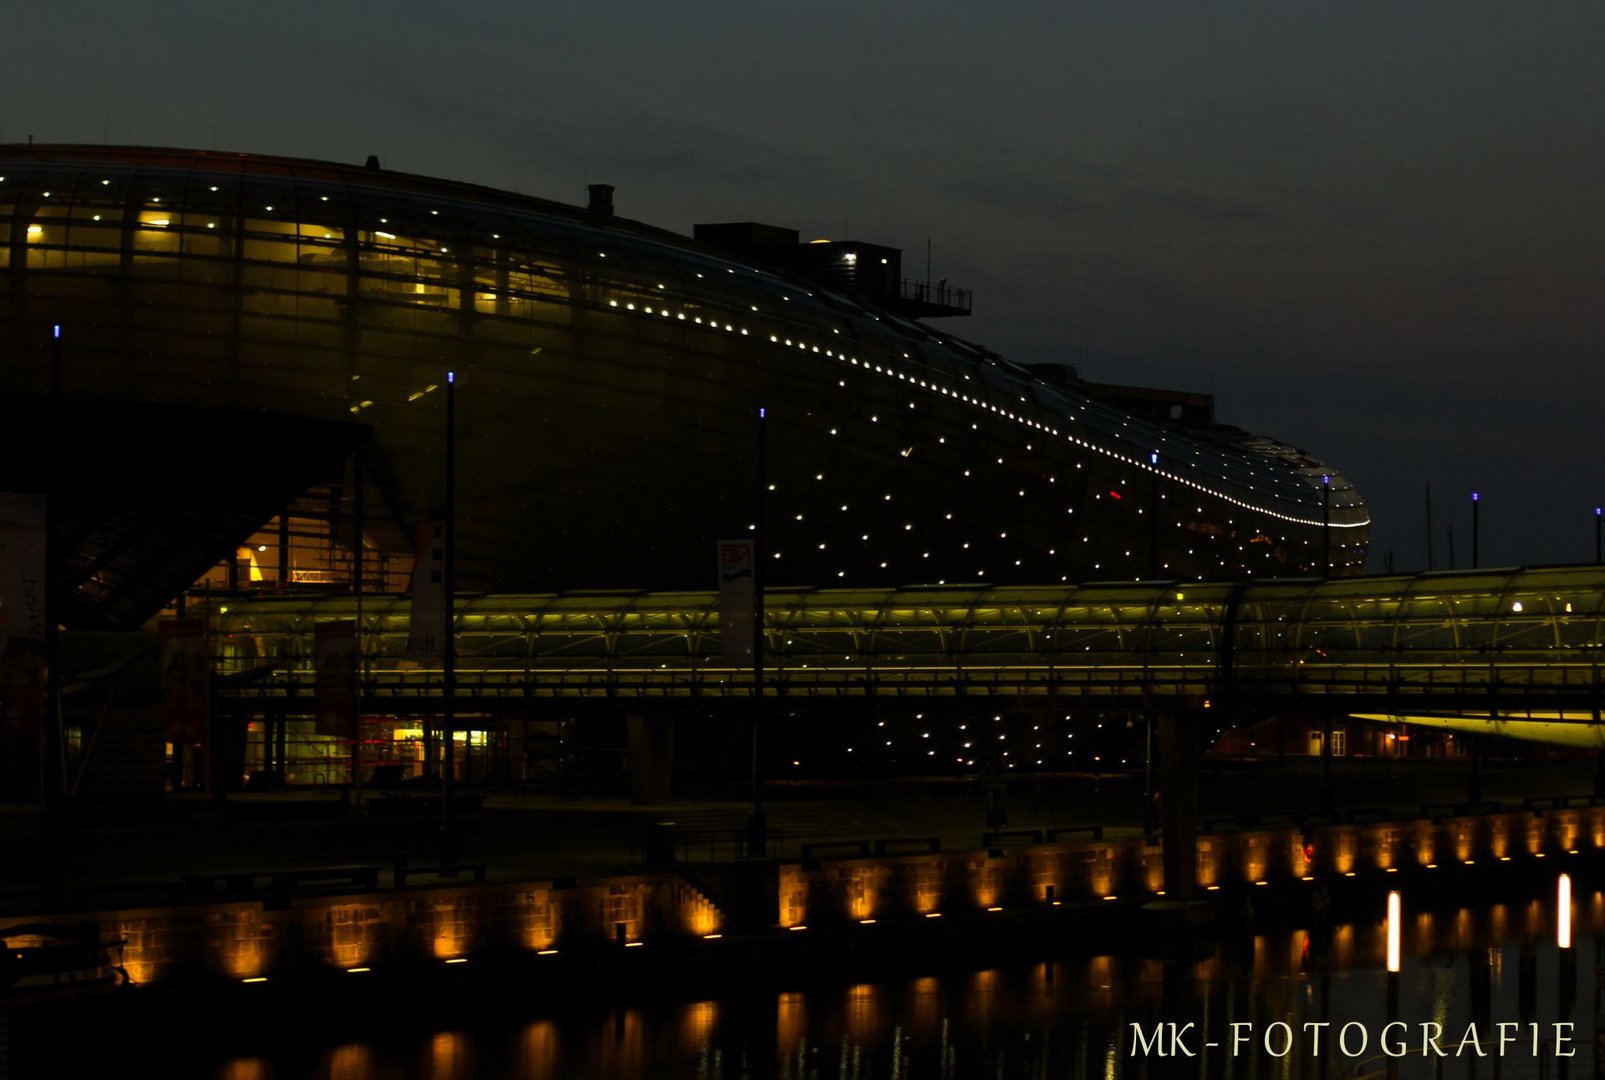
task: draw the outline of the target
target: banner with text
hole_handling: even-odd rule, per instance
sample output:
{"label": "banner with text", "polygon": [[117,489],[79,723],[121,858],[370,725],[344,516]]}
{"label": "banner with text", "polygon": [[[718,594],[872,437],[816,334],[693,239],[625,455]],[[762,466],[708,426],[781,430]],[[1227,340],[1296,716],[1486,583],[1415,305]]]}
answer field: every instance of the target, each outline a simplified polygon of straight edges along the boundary
{"label": "banner with text", "polygon": [[755,607],[755,547],[752,539],[717,540],[717,551],[721,649],[726,660],[751,662],[753,655]]}
{"label": "banner with text", "polygon": [[45,499],[43,495],[0,493],[0,712],[10,733],[36,732],[45,712],[44,640],[46,635],[45,568]]}
{"label": "banner with text", "polygon": [[357,623],[352,620],[318,622],[315,627],[314,647],[315,667],[315,729],[317,734],[345,739],[354,738],[357,730],[358,690],[358,652]]}
{"label": "banner with text", "polygon": [[177,744],[203,742],[206,738],[211,669],[206,620],[186,618],[161,621],[158,625],[161,656],[164,725],[167,739]]}
{"label": "banner with text", "polygon": [[416,558],[411,579],[411,613],[405,659],[418,663],[444,663],[444,623],[446,604],[444,577],[444,548],[445,526],[443,522],[423,522],[419,528]]}
{"label": "banner with text", "polygon": [[0,643],[0,651],[14,644],[42,647],[46,636],[45,549],[45,496],[33,494],[0,493],[0,606],[3,610],[4,643]]}

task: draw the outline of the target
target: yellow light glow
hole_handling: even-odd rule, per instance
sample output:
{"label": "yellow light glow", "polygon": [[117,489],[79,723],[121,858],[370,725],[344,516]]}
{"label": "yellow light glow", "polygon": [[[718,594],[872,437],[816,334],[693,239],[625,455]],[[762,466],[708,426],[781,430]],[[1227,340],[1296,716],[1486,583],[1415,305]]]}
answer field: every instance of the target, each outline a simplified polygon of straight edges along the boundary
{"label": "yellow light glow", "polygon": [[1571,913],[1572,899],[1571,880],[1568,873],[1559,875],[1557,894],[1557,944],[1560,949],[1570,949],[1572,945],[1572,922]]}
{"label": "yellow light glow", "polygon": [[1000,912],[1004,909],[1000,906],[992,906],[985,909],[990,913]]}
{"label": "yellow light glow", "polygon": [[866,918],[858,920],[861,925],[875,925],[877,920],[870,918]]}
{"label": "yellow light glow", "polygon": [[543,956],[554,955],[558,953],[558,949],[545,949],[537,951],[537,955]]}
{"label": "yellow light glow", "polygon": [[794,932],[807,930],[807,925],[796,925],[788,928],[789,930]]}
{"label": "yellow light glow", "polygon": [[468,962],[466,958],[458,957],[456,958],[451,958],[444,961],[447,964],[462,964]]}
{"label": "yellow light glow", "polygon": [[1387,970],[1391,973],[1397,973],[1400,969],[1400,894],[1396,891],[1392,891],[1388,894],[1387,921]]}
{"label": "yellow light glow", "polygon": [[703,934],[703,940],[717,940],[721,939],[723,935],[718,933]]}
{"label": "yellow light glow", "polygon": [[346,969],[346,973],[365,973],[371,971],[370,967],[360,966]]}
{"label": "yellow light glow", "polygon": [[710,904],[697,904],[690,913],[687,921],[691,932],[706,937],[717,934],[720,928],[717,909]]}
{"label": "yellow light glow", "polygon": [[924,918],[925,917],[929,919],[941,918],[943,913],[937,912],[930,912],[925,914]]}
{"label": "yellow light glow", "polygon": [[259,983],[264,983],[268,981],[266,976],[256,976],[243,979],[241,981],[248,984]]}

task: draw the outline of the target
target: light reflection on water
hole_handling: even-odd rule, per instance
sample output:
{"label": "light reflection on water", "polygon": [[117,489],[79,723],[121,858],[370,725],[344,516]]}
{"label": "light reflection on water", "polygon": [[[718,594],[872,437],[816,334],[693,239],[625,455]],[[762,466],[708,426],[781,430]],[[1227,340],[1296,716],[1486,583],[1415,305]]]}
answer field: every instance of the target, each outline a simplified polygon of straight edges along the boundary
{"label": "light reflection on water", "polygon": [[[1198,958],[1160,960],[1127,955],[1012,963],[980,970],[775,992],[733,992],[719,999],[565,1012],[517,1023],[432,1031],[423,1023],[368,1042],[341,1041],[316,1055],[311,1072],[305,1047],[282,1062],[272,1053],[227,1061],[208,1074],[226,1080],[275,1080],[305,1076],[335,1080],[459,1080],[470,1077],[732,1080],[773,1076],[786,1080],[897,1080],[1008,1076],[1117,1080],[1177,1076],[1225,1080],[1326,1080],[1384,1072],[1377,1039],[1390,1017],[1384,972],[1384,926],[1379,922],[1241,936]],[[1542,904],[1500,905],[1407,916],[1398,1013],[1414,1051],[1429,1021],[1443,1033],[1438,1042],[1452,1052],[1468,1025],[1480,1025],[1486,1050],[1494,1048],[1493,1023],[1520,1023],[1520,1039],[1499,1063],[1499,1075],[1513,1080],[1541,1075],[1529,1043],[1533,1021],[1547,1043],[1554,1021],[1572,1019],[1575,1059],[1543,1061],[1543,1076],[1588,1075],[1592,1069],[1601,904],[1584,902],[1578,906],[1577,977],[1566,1002],[1551,910]],[[1162,1059],[1136,1050],[1130,1025],[1196,1024],[1189,1038],[1197,1059]],[[1397,1063],[1400,1078],[1494,1076],[1494,1057],[1426,1060],[1414,1052]],[[1365,1036],[1365,1051],[1336,1053],[1336,1033],[1346,1023]],[[1329,1023],[1319,1055],[1304,1024]],[[1244,1043],[1231,1052],[1233,1023],[1249,1025]],[[1278,1021],[1289,1025],[1284,1057]]]}

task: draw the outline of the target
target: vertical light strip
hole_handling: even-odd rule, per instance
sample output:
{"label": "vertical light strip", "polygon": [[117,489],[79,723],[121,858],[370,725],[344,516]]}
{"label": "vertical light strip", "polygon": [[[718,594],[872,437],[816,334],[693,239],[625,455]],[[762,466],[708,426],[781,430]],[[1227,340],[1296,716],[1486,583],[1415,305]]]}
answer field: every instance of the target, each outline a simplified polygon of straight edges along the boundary
{"label": "vertical light strip", "polygon": [[1400,894],[1396,891],[1390,891],[1388,895],[1387,918],[1387,969],[1389,973],[1398,973],[1400,969]]}
{"label": "vertical light strip", "polygon": [[1572,924],[1571,911],[1572,903],[1570,875],[1564,873],[1559,876],[1558,884],[1557,915],[1557,941],[1559,949],[1570,949],[1572,945]]}

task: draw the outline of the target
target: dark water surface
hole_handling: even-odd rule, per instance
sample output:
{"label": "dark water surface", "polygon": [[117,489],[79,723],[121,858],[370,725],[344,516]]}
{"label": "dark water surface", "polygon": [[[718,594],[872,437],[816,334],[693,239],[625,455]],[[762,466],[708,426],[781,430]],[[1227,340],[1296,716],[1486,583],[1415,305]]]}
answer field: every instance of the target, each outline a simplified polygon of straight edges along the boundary
{"label": "dark water surface", "polygon": [[[1390,1019],[1382,904],[1374,922],[1238,933],[1189,956],[1089,955],[1011,961],[975,970],[908,971],[863,982],[827,977],[792,986],[783,975],[733,982],[710,997],[682,998],[672,985],[632,989],[632,1004],[608,1004],[591,991],[559,1007],[464,1007],[447,1019],[400,1004],[389,1015],[344,1023],[339,1015],[255,1020],[247,1015],[204,1031],[176,1016],[170,1029],[144,1032],[115,1049],[116,1066],[83,1071],[91,1061],[112,1065],[91,1037],[58,1060],[64,1075],[157,1075],[244,1080],[458,1080],[462,1078],[618,1078],[888,1080],[911,1078],[1102,1078],[1179,1076],[1244,1080],[1387,1076],[1382,1044],[1410,1052],[1392,1061],[1397,1077],[1578,1077],[1593,1076],[1597,968],[1605,921],[1605,898],[1590,885],[1577,891],[1575,973],[1568,981],[1556,940],[1555,897],[1426,912],[1405,911],[1396,1028],[1384,1030]],[[1198,1056],[1159,1056],[1155,1024],[1183,1024],[1181,1044]],[[1572,1058],[1557,1057],[1555,1023],[1572,1021],[1571,1033]],[[1467,1025],[1474,1025],[1479,1045],[1466,1043]]]}

